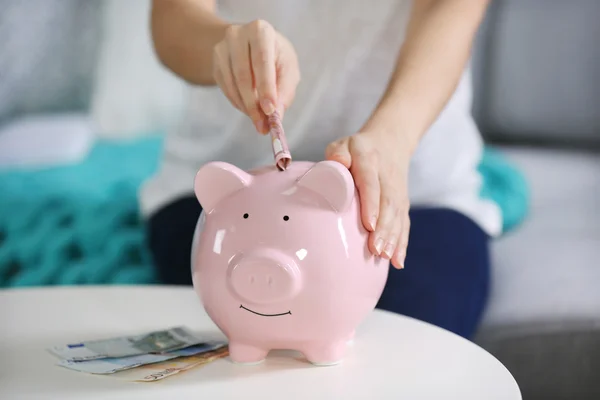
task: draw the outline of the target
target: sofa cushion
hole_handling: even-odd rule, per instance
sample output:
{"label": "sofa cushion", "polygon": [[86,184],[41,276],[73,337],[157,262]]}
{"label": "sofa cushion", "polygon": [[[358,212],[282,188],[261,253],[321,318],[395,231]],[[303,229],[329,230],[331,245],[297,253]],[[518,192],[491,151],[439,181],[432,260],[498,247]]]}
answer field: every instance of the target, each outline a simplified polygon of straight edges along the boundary
{"label": "sofa cushion", "polygon": [[484,347],[498,358],[517,380],[524,400],[547,400],[600,399],[600,382],[597,377],[600,369],[600,327],[581,325],[564,332],[529,333],[516,337],[505,337],[494,340],[487,340],[481,343]]}
{"label": "sofa cushion", "polygon": [[474,115],[487,139],[498,141],[520,141],[534,143],[556,143],[600,146],[600,115],[598,108],[600,101],[600,45],[598,47],[600,2],[592,0],[553,1],[539,0],[497,0],[492,3],[475,47],[474,60]]}
{"label": "sofa cushion", "polygon": [[506,149],[502,152],[522,169],[531,186],[531,207],[529,217],[520,228],[497,240],[492,247],[493,267],[491,296],[482,329],[494,329],[501,327],[532,324],[589,320],[600,320],[600,156],[576,151],[552,150]]}
{"label": "sofa cushion", "polygon": [[99,1],[57,0],[1,0],[0,12],[0,124],[25,115],[32,114],[58,112],[82,112],[88,109],[92,94],[93,75],[101,36],[99,12],[103,3]]}
{"label": "sofa cushion", "polygon": [[474,341],[502,361],[517,381],[526,400],[548,399],[569,400],[577,398],[600,398],[600,385],[597,379],[600,356],[598,345],[600,341],[600,155],[581,152],[519,148],[502,148],[503,153],[523,170],[531,186],[531,209],[528,219],[517,229],[492,243],[493,268],[490,299],[482,325]]}

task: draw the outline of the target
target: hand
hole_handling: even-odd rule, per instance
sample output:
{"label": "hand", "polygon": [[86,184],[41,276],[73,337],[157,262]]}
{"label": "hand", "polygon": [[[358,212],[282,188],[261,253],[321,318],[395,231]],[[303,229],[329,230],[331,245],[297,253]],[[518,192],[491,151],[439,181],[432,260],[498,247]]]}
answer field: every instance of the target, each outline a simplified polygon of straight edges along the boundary
{"label": "hand", "polygon": [[268,134],[268,122],[267,117],[277,109],[282,116],[284,112],[292,103],[300,77],[296,53],[291,43],[274,29],[268,22],[258,20],[244,25],[231,25],[228,29],[224,39],[215,46],[214,53],[213,76],[218,85],[229,100],[237,109],[246,114],[251,118],[258,132]]}
{"label": "hand", "polygon": [[409,216],[409,204],[407,186],[410,157],[409,147],[400,135],[396,135],[370,131],[356,134],[331,143],[326,150],[326,159],[337,161],[349,168],[354,178],[361,200],[361,213],[362,223],[369,232],[369,248],[373,254],[390,260],[397,269],[403,268],[408,243],[410,223]]}

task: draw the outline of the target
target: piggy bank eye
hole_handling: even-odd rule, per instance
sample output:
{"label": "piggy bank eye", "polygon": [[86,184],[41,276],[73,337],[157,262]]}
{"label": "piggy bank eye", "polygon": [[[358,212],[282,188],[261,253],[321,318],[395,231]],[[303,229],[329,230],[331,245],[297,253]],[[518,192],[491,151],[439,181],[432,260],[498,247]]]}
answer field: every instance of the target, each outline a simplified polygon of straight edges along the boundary
{"label": "piggy bank eye", "polygon": [[248,212],[247,214],[246,212],[243,216],[244,219],[247,219],[249,216]]}
{"label": "piggy bank eye", "polygon": [[288,221],[289,220],[289,216],[285,215],[283,218],[284,221]]}

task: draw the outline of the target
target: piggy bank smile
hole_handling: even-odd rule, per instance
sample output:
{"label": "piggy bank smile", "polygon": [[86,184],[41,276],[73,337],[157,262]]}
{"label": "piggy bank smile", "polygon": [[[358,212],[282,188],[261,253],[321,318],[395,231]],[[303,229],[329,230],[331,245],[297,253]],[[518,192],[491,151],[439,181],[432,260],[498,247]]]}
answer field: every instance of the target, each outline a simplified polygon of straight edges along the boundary
{"label": "piggy bank smile", "polygon": [[269,167],[246,172],[230,164],[219,162],[208,163],[199,170],[194,185],[194,190],[203,210],[197,224],[192,247],[192,277],[194,286],[208,315],[229,340],[229,355],[234,362],[253,364],[264,360],[271,349],[298,350],[313,364],[330,365],[341,361],[345,353],[347,341],[351,339],[358,324],[374,308],[383,290],[389,269],[387,262],[372,256],[367,245],[368,232],[364,229],[360,217],[359,199],[351,173],[341,164],[331,161],[315,163],[295,161],[284,171]]}
{"label": "piggy bank smile", "polygon": [[247,311],[259,316],[268,317],[276,317],[288,315],[291,315],[291,311],[284,312],[282,313],[272,314],[268,314],[260,313],[258,312],[243,306],[244,305],[240,305],[240,308]]}

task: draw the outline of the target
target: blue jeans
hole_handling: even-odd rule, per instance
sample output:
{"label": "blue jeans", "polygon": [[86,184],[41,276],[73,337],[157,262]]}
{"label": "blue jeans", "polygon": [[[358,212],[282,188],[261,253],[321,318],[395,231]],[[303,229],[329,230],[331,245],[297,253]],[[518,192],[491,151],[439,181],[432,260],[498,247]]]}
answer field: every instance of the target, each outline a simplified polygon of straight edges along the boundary
{"label": "blue jeans", "polygon": [[[437,208],[414,208],[410,211],[411,227],[405,269],[397,270],[391,267],[387,283],[377,306],[381,309],[408,316],[439,326],[468,339],[475,333],[482,315],[488,295],[490,274],[490,263],[488,247],[489,238],[483,230],[469,218],[453,210]],[[190,255],[193,233],[201,208],[195,197],[187,197],[172,203],[152,215],[148,222],[148,238],[155,265],[162,283],[177,285],[191,285]]]}

